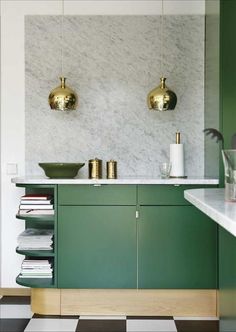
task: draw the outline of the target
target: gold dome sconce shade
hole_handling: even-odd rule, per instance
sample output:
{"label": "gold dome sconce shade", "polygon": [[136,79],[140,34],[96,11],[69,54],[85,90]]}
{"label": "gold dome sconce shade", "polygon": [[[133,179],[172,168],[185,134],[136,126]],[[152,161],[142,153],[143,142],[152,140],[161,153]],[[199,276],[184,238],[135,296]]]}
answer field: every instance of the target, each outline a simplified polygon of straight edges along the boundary
{"label": "gold dome sconce shade", "polygon": [[150,110],[157,111],[169,111],[174,110],[175,107],[177,103],[177,98],[176,94],[165,85],[166,78],[162,77],[160,78],[161,84],[155,88],[151,91],[149,93],[147,97],[147,101],[148,107]]}
{"label": "gold dome sconce shade", "polygon": [[52,90],[49,95],[48,100],[50,107],[52,110],[61,111],[67,111],[76,110],[76,109],[78,105],[78,97],[76,93],[69,87],[65,85],[66,78],[62,77],[60,77],[61,83],[61,85]]}

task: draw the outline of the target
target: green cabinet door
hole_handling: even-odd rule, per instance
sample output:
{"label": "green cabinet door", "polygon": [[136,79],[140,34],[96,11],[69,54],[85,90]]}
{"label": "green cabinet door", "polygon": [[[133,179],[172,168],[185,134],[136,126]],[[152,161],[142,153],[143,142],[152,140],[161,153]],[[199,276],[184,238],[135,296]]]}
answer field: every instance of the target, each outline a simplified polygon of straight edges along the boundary
{"label": "green cabinet door", "polygon": [[136,221],[135,216],[136,206],[59,206],[58,217],[58,288],[136,288],[137,284]]}
{"label": "green cabinet door", "polygon": [[229,331],[236,331],[236,238],[226,230],[219,226],[219,284],[220,324],[220,331],[224,332]]}
{"label": "green cabinet door", "polygon": [[138,220],[138,284],[139,288],[181,288],[185,289],[190,288],[217,288],[216,272],[217,266],[217,227],[215,223],[193,206],[142,206],[140,209],[140,216]]}

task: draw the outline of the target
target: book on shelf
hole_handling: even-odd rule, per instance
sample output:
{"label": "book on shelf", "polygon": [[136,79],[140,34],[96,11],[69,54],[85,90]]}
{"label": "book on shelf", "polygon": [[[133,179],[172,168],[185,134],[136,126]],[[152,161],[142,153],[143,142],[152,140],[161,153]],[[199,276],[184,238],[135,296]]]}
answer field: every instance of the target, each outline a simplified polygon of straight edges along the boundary
{"label": "book on shelf", "polygon": [[43,266],[37,265],[39,266],[35,265],[35,266],[33,265],[31,266],[27,265],[23,265],[22,263],[22,270],[27,271],[25,272],[31,273],[35,271],[45,273],[51,272],[52,270],[51,265]]}
{"label": "book on shelf", "polygon": [[21,272],[23,274],[43,274],[41,275],[46,274],[50,274],[52,273],[52,269],[51,268],[47,268],[43,269],[36,267],[38,268],[28,268],[22,267]]}
{"label": "book on shelf", "polygon": [[51,261],[48,259],[24,259],[22,263],[22,265],[28,265],[26,266],[30,265],[45,266],[51,266]]}
{"label": "book on shelf", "polygon": [[27,228],[22,232],[18,235],[17,239],[18,247],[16,247],[20,250],[52,250],[53,242],[54,231],[51,229],[43,229]]}
{"label": "book on shelf", "polygon": [[51,268],[41,268],[43,269],[36,267],[38,268],[28,268],[22,267],[22,269],[21,273],[24,274],[49,274],[53,271],[52,270]]}
{"label": "book on shelf", "polygon": [[28,228],[26,229],[18,235],[18,239],[22,238],[26,239],[31,238],[35,239],[48,238],[52,238],[54,234],[54,231],[51,229],[42,229],[32,228]]}
{"label": "book on shelf", "polygon": [[46,276],[38,275],[30,275],[32,276],[27,275],[27,276],[21,274],[17,277],[22,278],[45,278],[52,279],[53,276],[51,275]]}
{"label": "book on shelf", "polygon": [[27,215],[25,216],[34,215],[54,215],[54,210],[37,209],[19,209],[18,214],[21,215]]}
{"label": "book on shelf", "polygon": [[32,209],[45,210],[49,210],[53,209],[53,205],[51,204],[47,205],[27,204],[20,204],[19,209],[20,207],[20,210]]}
{"label": "book on shelf", "polygon": [[20,198],[23,200],[50,200],[54,197],[50,194],[27,194],[25,195],[24,195]]}
{"label": "book on shelf", "polygon": [[21,245],[23,246],[18,245],[17,248],[19,250],[28,250],[35,251],[33,250],[37,251],[39,250],[42,251],[40,250],[44,251],[42,250],[47,251],[53,251],[53,247],[51,246],[31,246]]}
{"label": "book on shelf", "polygon": [[52,278],[53,276],[53,269],[50,260],[36,259],[37,260],[29,259],[24,259],[21,265],[21,269],[19,277],[22,278]]}
{"label": "book on shelf", "polygon": [[51,265],[49,261],[46,262],[48,263],[44,263],[43,260],[41,264],[39,260],[39,263],[36,263],[38,262],[32,260],[32,262],[27,262],[23,261],[21,265],[22,268],[32,269],[43,268],[41,269],[46,268],[46,269],[51,268]]}
{"label": "book on shelf", "polygon": [[28,204],[32,205],[30,204],[34,205],[32,204],[43,205],[48,205],[53,203],[53,199],[45,200],[33,200],[21,199],[20,204]]}
{"label": "book on shelf", "polygon": [[49,260],[47,259],[24,259],[23,262],[25,264],[31,264],[33,263],[41,265],[45,264],[49,264]]}

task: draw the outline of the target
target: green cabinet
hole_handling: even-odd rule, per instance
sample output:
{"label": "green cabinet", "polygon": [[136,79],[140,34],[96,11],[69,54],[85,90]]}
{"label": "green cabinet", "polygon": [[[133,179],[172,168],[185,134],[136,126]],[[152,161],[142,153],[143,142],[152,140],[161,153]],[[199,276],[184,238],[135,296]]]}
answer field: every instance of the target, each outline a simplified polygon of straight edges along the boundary
{"label": "green cabinet", "polygon": [[51,216],[43,216],[37,215],[29,217],[16,216],[26,220],[26,227],[54,228],[54,248],[53,252],[33,251],[21,251],[17,249],[17,252],[28,257],[47,257],[54,262],[54,276],[52,280],[25,280],[17,278],[17,282],[22,285],[34,287],[83,288],[134,288],[142,288],[146,289],[159,288],[216,288],[217,278],[216,270],[217,266],[217,228],[216,224],[187,202],[184,198],[183,190],[196,186],[151,185],[25,185],[18,184],[25,187],[27,193],[50,193],[54,195],[55,214]]}
{"label": "green cabinet", "polygon": [[137,254],[136,231],[136,186],[128,185],[59,185],[58,188],[58,259],[58,284],[60,288],[137,288]]}
{"label": "green cabinet", "polygon": [[236,238],[231,234],[227,231],[221,227],[219,227],[219,290],[219,297],[220,325],[220,331],[225,332],[232,331],[236,331]]}
{"label": "green cabinet", "polygon": [[217,288],[217,282],[217,228],[216,224],[187,202],[184,198],[184,190],[194,186],[154,185],[103,185],[98,187],[89,185],[58,185],[58,288],[165,288]]}
{"label": "green cabinet", "polygon": [[139,288],[204,288],[216,288],[217,250],[217,228],[214,222],[207,217],[193,206],[141,206],[138,221],[138,282]]}
{"label": "green cabinet", "polygon": [[59,236],[58,241],[58,286],[61,288],[136,288],[137,284],[136,268],[136,231],[135,206],[59,206],[58,215],[58,232]]}

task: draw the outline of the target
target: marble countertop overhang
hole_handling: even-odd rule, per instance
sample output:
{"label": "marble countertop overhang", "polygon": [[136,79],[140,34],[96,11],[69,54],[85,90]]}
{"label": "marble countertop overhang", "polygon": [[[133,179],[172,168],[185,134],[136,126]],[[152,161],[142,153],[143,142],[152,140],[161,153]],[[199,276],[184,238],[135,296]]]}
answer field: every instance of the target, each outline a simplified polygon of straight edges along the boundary
{"label": "marble countertop overhang", "polygon": [[236,202],[226,202],[224,197],[225,189],[217,189],[211,188],[213,189],[195,189],[187,190],[183,193],[186,200],[187,200],[207,215],[222,227],[234,236],[236,237]]}
{"label": "marble countertop overhang", "polygon": [[110,179],[82,179],[78,178],[68,179],[50,179],[42,176],[36,177],[16,177],[11,179],[12,183],[19,184],[82,184],[98,185],[113,184],[131,184],[135,185],[139,184],[140,185],[144,184],[177,185],[216,185],[220,182],[218,179],[204,178],[196,178],[192,177],[186,178],[170,178],[166,179],[147,177],[142,177]]}

